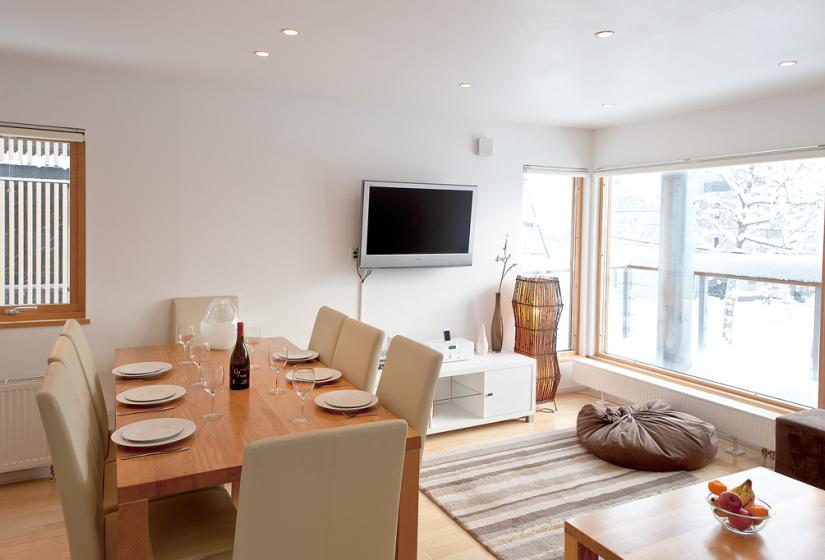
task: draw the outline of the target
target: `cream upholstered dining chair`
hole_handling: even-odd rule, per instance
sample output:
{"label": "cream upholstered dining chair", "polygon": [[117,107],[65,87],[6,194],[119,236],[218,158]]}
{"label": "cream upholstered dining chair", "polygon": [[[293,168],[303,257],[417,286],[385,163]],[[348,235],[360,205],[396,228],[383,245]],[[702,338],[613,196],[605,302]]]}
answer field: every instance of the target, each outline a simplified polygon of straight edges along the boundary
{"label": "cream upholstered dining chair", "polygon": [[359,389],[374,393],[381,348],[384,340],[384,332],[365,323],[349,318],[344,321],[331,363],[329,367],[339,370],[347,380]]}
{"label": "cream upholstered dining chair", "polygon": [[[105,398],[97,368],[88,340],[79,323],[73,319],[67,320],[49,357],[49,363],[58,358],[56,351],[60,348],[67,348],[65,341],[68,341],[77,358],[83,376],[88,388],[100,431],[105,441],[104,450],[108,449],[109,435],[109,420]],[[114,454],[108,454],[106,460],[114,460]],[[69,355],[68,349],[62,353]]]}
{"label": "cream upholstered dining chair", "polygon": [[403,336],[394,336],[391,341],[377,391],[377,395],[382,406],[396,416],[403,419],[421,435],[422,441],[421,449],[422,453],[429,424],[435,388],[441,370],[443,355],[435,350]]}
{"label": "cream upholstered dining chair", "polygon": [[[94,395],[89,391],[79,358],[71,341],[68,337],[58,336],[48,358],[48,364],[59,363],[64,367],[64,373],[69,376],[73,385],[80,391],[85,391],[89,399],[89,411],[94,421],[93,427],[95,431],[96,444],[102,454],[101,465],[102,471],[102,501],[104,512],[109,513],[117,510],[117,482],[115,457],[116,445],[110,444],[108,422],[102,424]],[[107,414],[104,405],[103,414]],[[112,460],[104,460],[109,456]],[[99,389],[99,380],[97,384]]]}
{"label": "cream upholstered dining chair", "polygon": [[215,299],[220,297],[231,300],[239,312],[239,296],[207,296],[205,297],[182,297],[173,299],[172,330],[173,344],[175,341],[177,327],[181,325],[192,325],[194,328],[194,333],[197,338],[201,336],[200,328],[201,322],[210,303]]}
{"label": "cream upholstered dining chair", "polygon": [[322,306],[318,311],[308,346],[309,349],[318,352],[320,362],[326,365],[331,364],[342,327],[348,316],[345,314],[326,306]]}
{"label": "cream upholstered dining chair", "polygon": [[[117,543],[117,512],[105,515],[102,504],[103,453],[99,443],[97,424],[88,392],[74,382],[73,375],[62,362],[54,362],[49,365],[36,399],[45,430],[57,479],[72,558],[91,560],[115,560]],[[207,559],[232,550],[235,511],[225,490],[215,487],[179,496],[152,501],[149,505],[149,539],[152,560],[191,559]]]}
{"label": "cream upholstered dining chair", "polygon": [[245,450],[241,480],[233,560],[256,560],[260,558],[276,558],[310,560],[390,560],[394,558],[400,493],[407,428],[404,420],[389,420],[365,424],[284,436],[251,443]]}

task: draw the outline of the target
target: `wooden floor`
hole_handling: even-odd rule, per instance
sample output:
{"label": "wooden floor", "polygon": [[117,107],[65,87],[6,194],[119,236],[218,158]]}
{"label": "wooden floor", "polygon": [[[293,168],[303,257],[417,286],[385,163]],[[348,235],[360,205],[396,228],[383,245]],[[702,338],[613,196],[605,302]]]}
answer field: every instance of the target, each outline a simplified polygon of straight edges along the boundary
{"label": "wooden floor", "polygon": [[[46,479],[0,486],[0,559],[5,560],[69,559],[68,548],[56,482]],[[445,450],[574,426],[578,411],[585,404],[593,402],[596,398],[583,393],[574,393],[558,397],[559,410],[555,413],[538,413],[535,422],[512,421],[471,429],[431,436],[426,442],[425,455]],[[420,493],[419,560],[461,560],[494,558],[426,497]],[[761,465],[761,458],[752,453],[736,458],[721,451],[712,464],[692,473],[699,478],[709,480],[725,474]]]}

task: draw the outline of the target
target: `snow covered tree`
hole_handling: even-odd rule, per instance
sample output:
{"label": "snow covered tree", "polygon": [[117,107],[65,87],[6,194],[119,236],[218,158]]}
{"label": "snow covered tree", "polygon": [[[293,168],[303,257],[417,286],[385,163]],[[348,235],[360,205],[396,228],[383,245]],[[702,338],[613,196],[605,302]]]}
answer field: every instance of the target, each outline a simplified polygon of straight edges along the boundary
{"label": "snow covered tree", "polygon": [[[825,194],[825,164],[820,160],[799,160],[795,161],[763,163],[708,169],[703,176],[703,192],[697,196],[697,242],[703,250],[740,254],[818,254],[822,244],[823,198]],[[732,343],[734,314],[738,291],[737,280],[728,278],[724,289],[723,336],[728,343]],[[798,293],[789,293],[783,297],[799,297]],[[790,286],[789,291],[800,290],[795,286]],[[777,295],[766,294],[769,299]]]}

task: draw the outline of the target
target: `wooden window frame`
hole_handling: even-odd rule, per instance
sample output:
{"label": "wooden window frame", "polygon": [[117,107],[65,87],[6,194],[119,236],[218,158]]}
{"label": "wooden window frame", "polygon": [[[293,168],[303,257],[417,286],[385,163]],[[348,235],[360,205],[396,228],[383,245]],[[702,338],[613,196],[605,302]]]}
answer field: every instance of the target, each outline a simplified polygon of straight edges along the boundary
{"label": "wooden window frame", "polygon": [[[806,410],[807,407],[738,389],[679,372],[662,368],[642,362],[610,354],[604,351],[607,340],[607,302],[606,287],[608,279],[605,273],[608,267],[609,251],[610,212],[609,189],[607,178],[603,176],[598,179],[598,233],[597,246],[598,254],[596,276],[596,342],[594,354],[588,357],[637,371],[743,402],[759,406],[780,413],[785,413]],[[820,352],[819,361],[818,408],[825,408],[825,382],[822,374],[825,370],[825,352]],[[825,349],[825,329],[822,324],[825,313],[825,298],[821,298],[820,329],[820,347]],[[825,235],[823,247],[822,279],[825,279]],[[818,284],[822,290],[825,283]],[[764,281],[774,281],[769,278]]]}
{"label": "wooden window frame", "polygon": [[579,333],[580,321],[582,276],[581,272],[583,217],[583,205],[585,176],[573,176],[574,192],[572,214],[572,237],[573,241],[571,249],[571,285],[570,320],[571,326],[570,343],[571,349],[558,353],[559,360],[566,361],[580,355],[580,338]]}
{"label": "wooden window frame", "polygon": [[[582,279],[581,268],[584,209],[583,203],[585,182],[587,178],[587,172],[570,171],[558,174],[570,176],[573,182],[573,203],[571,209],[571,240],[570,267],[571,301],[564,305],[569,306],[570,316],[570,349],[558,352],[557,357],[560,362],[569,361],[577,357],[581,357],[580,338],[579,334],[580,326],[581,294]],[[524,166],[523,174],[527,172],[532,166]]]}
{"label": "wooden window frame", "polygon": [[[0,306],[0,328],[13,328],[43,326],[58,326],[64,324],[67,319],[75,319],[84,324],[90,323],[86,316],[86,202],[85,141],[68,141],[70,148],[70,194],[69,198],[70,218],[69,252],[70,268],[69,276],[70,296],[70,304],[38,304],[36,311],[23,311],[16,315],[8,315],[2,312],[17,306]],[[22,135],[15,138],[29,139]],[[42,141],[42,137],[33,140]]]}

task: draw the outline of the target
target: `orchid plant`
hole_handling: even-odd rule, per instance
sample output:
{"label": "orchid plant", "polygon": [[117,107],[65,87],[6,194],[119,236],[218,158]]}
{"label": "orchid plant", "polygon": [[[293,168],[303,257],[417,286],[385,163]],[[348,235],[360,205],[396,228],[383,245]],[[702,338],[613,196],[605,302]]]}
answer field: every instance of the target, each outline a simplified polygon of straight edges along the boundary
{"label": "orchid plant", "polygon": [[503,281],[508,273],[517,266],[517,262],[509,263],[512,256],[508,251],[508,234],[505,237],[505,242],[501,254],[497,256],[495,262],[502,262],[502,271],[499,284],[498,291],[500,293],[503,285]]}

